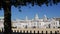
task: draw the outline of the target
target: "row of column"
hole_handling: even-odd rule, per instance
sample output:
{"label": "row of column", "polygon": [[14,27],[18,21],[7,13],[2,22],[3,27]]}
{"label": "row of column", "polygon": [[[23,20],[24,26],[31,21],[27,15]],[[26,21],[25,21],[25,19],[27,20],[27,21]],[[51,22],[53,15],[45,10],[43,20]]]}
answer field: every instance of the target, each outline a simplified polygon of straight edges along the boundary
{"label": "row of column", "polygon": [[[12,30],[13,32],[18,33],[43,33],[41,34],[46,33],[46,34],[50,33],[53,34],[51,33],[55,33],[58,34],[56,33],[60,34],[60,31],[53,31],[55,32],[51,31],[43,31],[37,30],[39,31],[33,30]],[[4,32],[1,28],[0,31],[0,32]]]}
{"label": "row of column", "polygon": [[33,30],[35,31],[29,30],[31,31],[27,30],[26,31],[24,30],[13,30],[13,32],[20,33],[47,33],[45,34],[50,33],[60,33],[59,31],[55,31],[54,32],[52,31],[47,32],[49,31],[38,31],[40,30],[37,31]]}

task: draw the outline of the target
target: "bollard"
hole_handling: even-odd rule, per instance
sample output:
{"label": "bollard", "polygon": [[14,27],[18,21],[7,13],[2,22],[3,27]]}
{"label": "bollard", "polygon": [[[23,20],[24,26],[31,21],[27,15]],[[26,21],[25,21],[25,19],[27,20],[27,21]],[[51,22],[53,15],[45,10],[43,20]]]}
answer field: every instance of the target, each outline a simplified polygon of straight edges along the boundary
{"label": "bollard", "polygon": [[43,30],[41,33],[43,34]]}
{"label": "bollard", "polygon": [[16,32],[14,30],[11,31]]}
{"label": "bollard", "polygon": [[34,29],[34,34],[35,34],[35,30]]}
{"label": "bollard", "polygon": [[19,30],[16,31],[19,33]]}
{"label": "bollard", "polygon": [[47,30],[46,33],[47,34],[48,34]]}
{"label": "bollard", "polygon": [[25,33],[25,30],[22,32]]}
{"label": "bollard", "polygon": [[28,34],[28,30],[27,29],[27,34]]}
{"label": "bollard", "polygon": [[32,34],[32,31],[30,31],[30,34]]}
{"label": "bollard", "polygon": [[1,33],[1,29],[0,31]]}
{"label": "bollard", "polygon": [[19,34],[19,33],[18,29],[16,33]]}
{"label": "bollard", "polygon": [[50,31],[50,34],[52,34],[52,31]]}
{"label": "bollard", "polygon": [[2,27],[2,31],[3,33],[3,29]]}
{"label": "bollard", "polygon": [[39,30],[38,33],[39,34]]}
{"label": "bollard", "polygon": [[2,33],[2,28],[1,31]]}
{"label": "bollard", "polygon": [[1,33],[3,31],[1,30],[0,30]]}
{"label": "bollard", "polygon": [[16,32],[17,34],[17,29]]}
{"label": "bollard", "polygon": [[16,30],[14,30],[13,34],[17,33],[16,32]]}
{"label": "bollard", "polygon": [[56,34],[57,34],[56,30],[55,33]]}
{"label": "bollard", "polygon": [[17,31],[15,30],[14,30],[15,32]]}
{"label": "bollard", "polygon": [[22,34],[22,30],[20,30],[20,34]]}
{"label": "bollard", "polygon": [[58,34],[60,34],[58,30],[57,33]]}

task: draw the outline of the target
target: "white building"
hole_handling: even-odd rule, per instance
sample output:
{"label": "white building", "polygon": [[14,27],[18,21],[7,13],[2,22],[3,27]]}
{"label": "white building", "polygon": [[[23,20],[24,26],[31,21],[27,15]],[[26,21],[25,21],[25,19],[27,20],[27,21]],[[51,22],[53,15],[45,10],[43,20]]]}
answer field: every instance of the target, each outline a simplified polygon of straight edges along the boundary
{"label": "white building", "polygon": [[[36,18],[29,20],[27,16],[26,15],[26,19],[22,20],[17,19],[15,24],[11,26],[15,26],[16,23],[16,27],[19,28],[58,28],[59,26],[59,19],[58,21],[52,18],[50,18],[50,19],[46,17],[46,16],[45,14],[43,19],[40,18],[40,20],[37,13],[35,17]],[[14,22],[13,21],[13,23],[14,23]]]}
{"label": "white building", "polygon": [[[35,15],[34,19],[29,20],[27,16],[26,15],[26,19],[22,20],[18,19],[12,21],[12,27],[21,28],[58,28],[59,26],[59,20],[58,20],[51,18],[47,18],[45,14],[43,18],[39,18],[37,13],[36,16]],[[0,20],[0,25],[1,23],[0,28],[1,28],[5,27],[3,25],[3,21],[4,21],[1,17]]]}
{"label": "white building", "polygon": [[3,18],[5,17],[0,17],[0,29],[4,27],[3,22],[4,24],[4,19]]}

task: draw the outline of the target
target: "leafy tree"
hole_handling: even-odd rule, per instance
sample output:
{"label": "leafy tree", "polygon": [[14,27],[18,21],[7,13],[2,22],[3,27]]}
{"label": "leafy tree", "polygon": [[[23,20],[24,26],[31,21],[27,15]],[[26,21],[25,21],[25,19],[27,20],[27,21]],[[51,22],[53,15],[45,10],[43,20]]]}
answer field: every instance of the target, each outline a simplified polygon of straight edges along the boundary
{"label": "leafy tree", "polygon": [[40,6],[44,4],[46,4],[47,7],[50,3],[50,5],[54,4],[58,4],[60,1],[60,0],[0,0],[0,9],[3,8],[4,12],[4,34],[12,34],[12,31],[11,26],[12,28],[11,23],[11,6],[19,7],[20,8],[22,6],[27,6],[29,4],[33,5],[32,6],[36,5]]}

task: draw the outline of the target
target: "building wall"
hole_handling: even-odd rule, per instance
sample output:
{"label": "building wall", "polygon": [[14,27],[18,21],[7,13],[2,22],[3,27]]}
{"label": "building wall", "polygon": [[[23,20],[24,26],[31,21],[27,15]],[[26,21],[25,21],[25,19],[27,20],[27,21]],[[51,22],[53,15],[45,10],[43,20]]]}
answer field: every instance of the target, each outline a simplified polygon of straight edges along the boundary
{"label": "building wall", "polygon": [[[12,21],[12,27],[23,28],[58,28],[59,24],[59,20],[56,20],[52,18],[48,18],[48,20],[46,16],[43,17],[45,18],[40,19],[42,18],[38,19],[40,18],[36,15],[36,17],[32,20],[33,19],[29,20],[26,16],[26,19],[22,20],[18,20]],[[3,22],[4,22],[3,18],[1,19],[0,17],[0,28],[3,28],[4,27]]]}
{"label": "building wall", "polygon": [[0,29],[4,27],[4,23],[3,25],[4,21],[3,18],[0,17]]}
{"label": "building wall", "polygon": [[[51,20],[53,21],[35,21],[33,20],[29,21],[25,21],[23,20],[22,24],[19,20],[19,22],[16,22],[16,26],[18,27],[25,28],[25,27],[30,28],[35,28],[33,27],[37,28],[58,28],[59,24],[59,21]],[[13,22],[13,24],[14,24],[14,23]],[[49,26],[50,26],[51,27],[49,27]]]}

